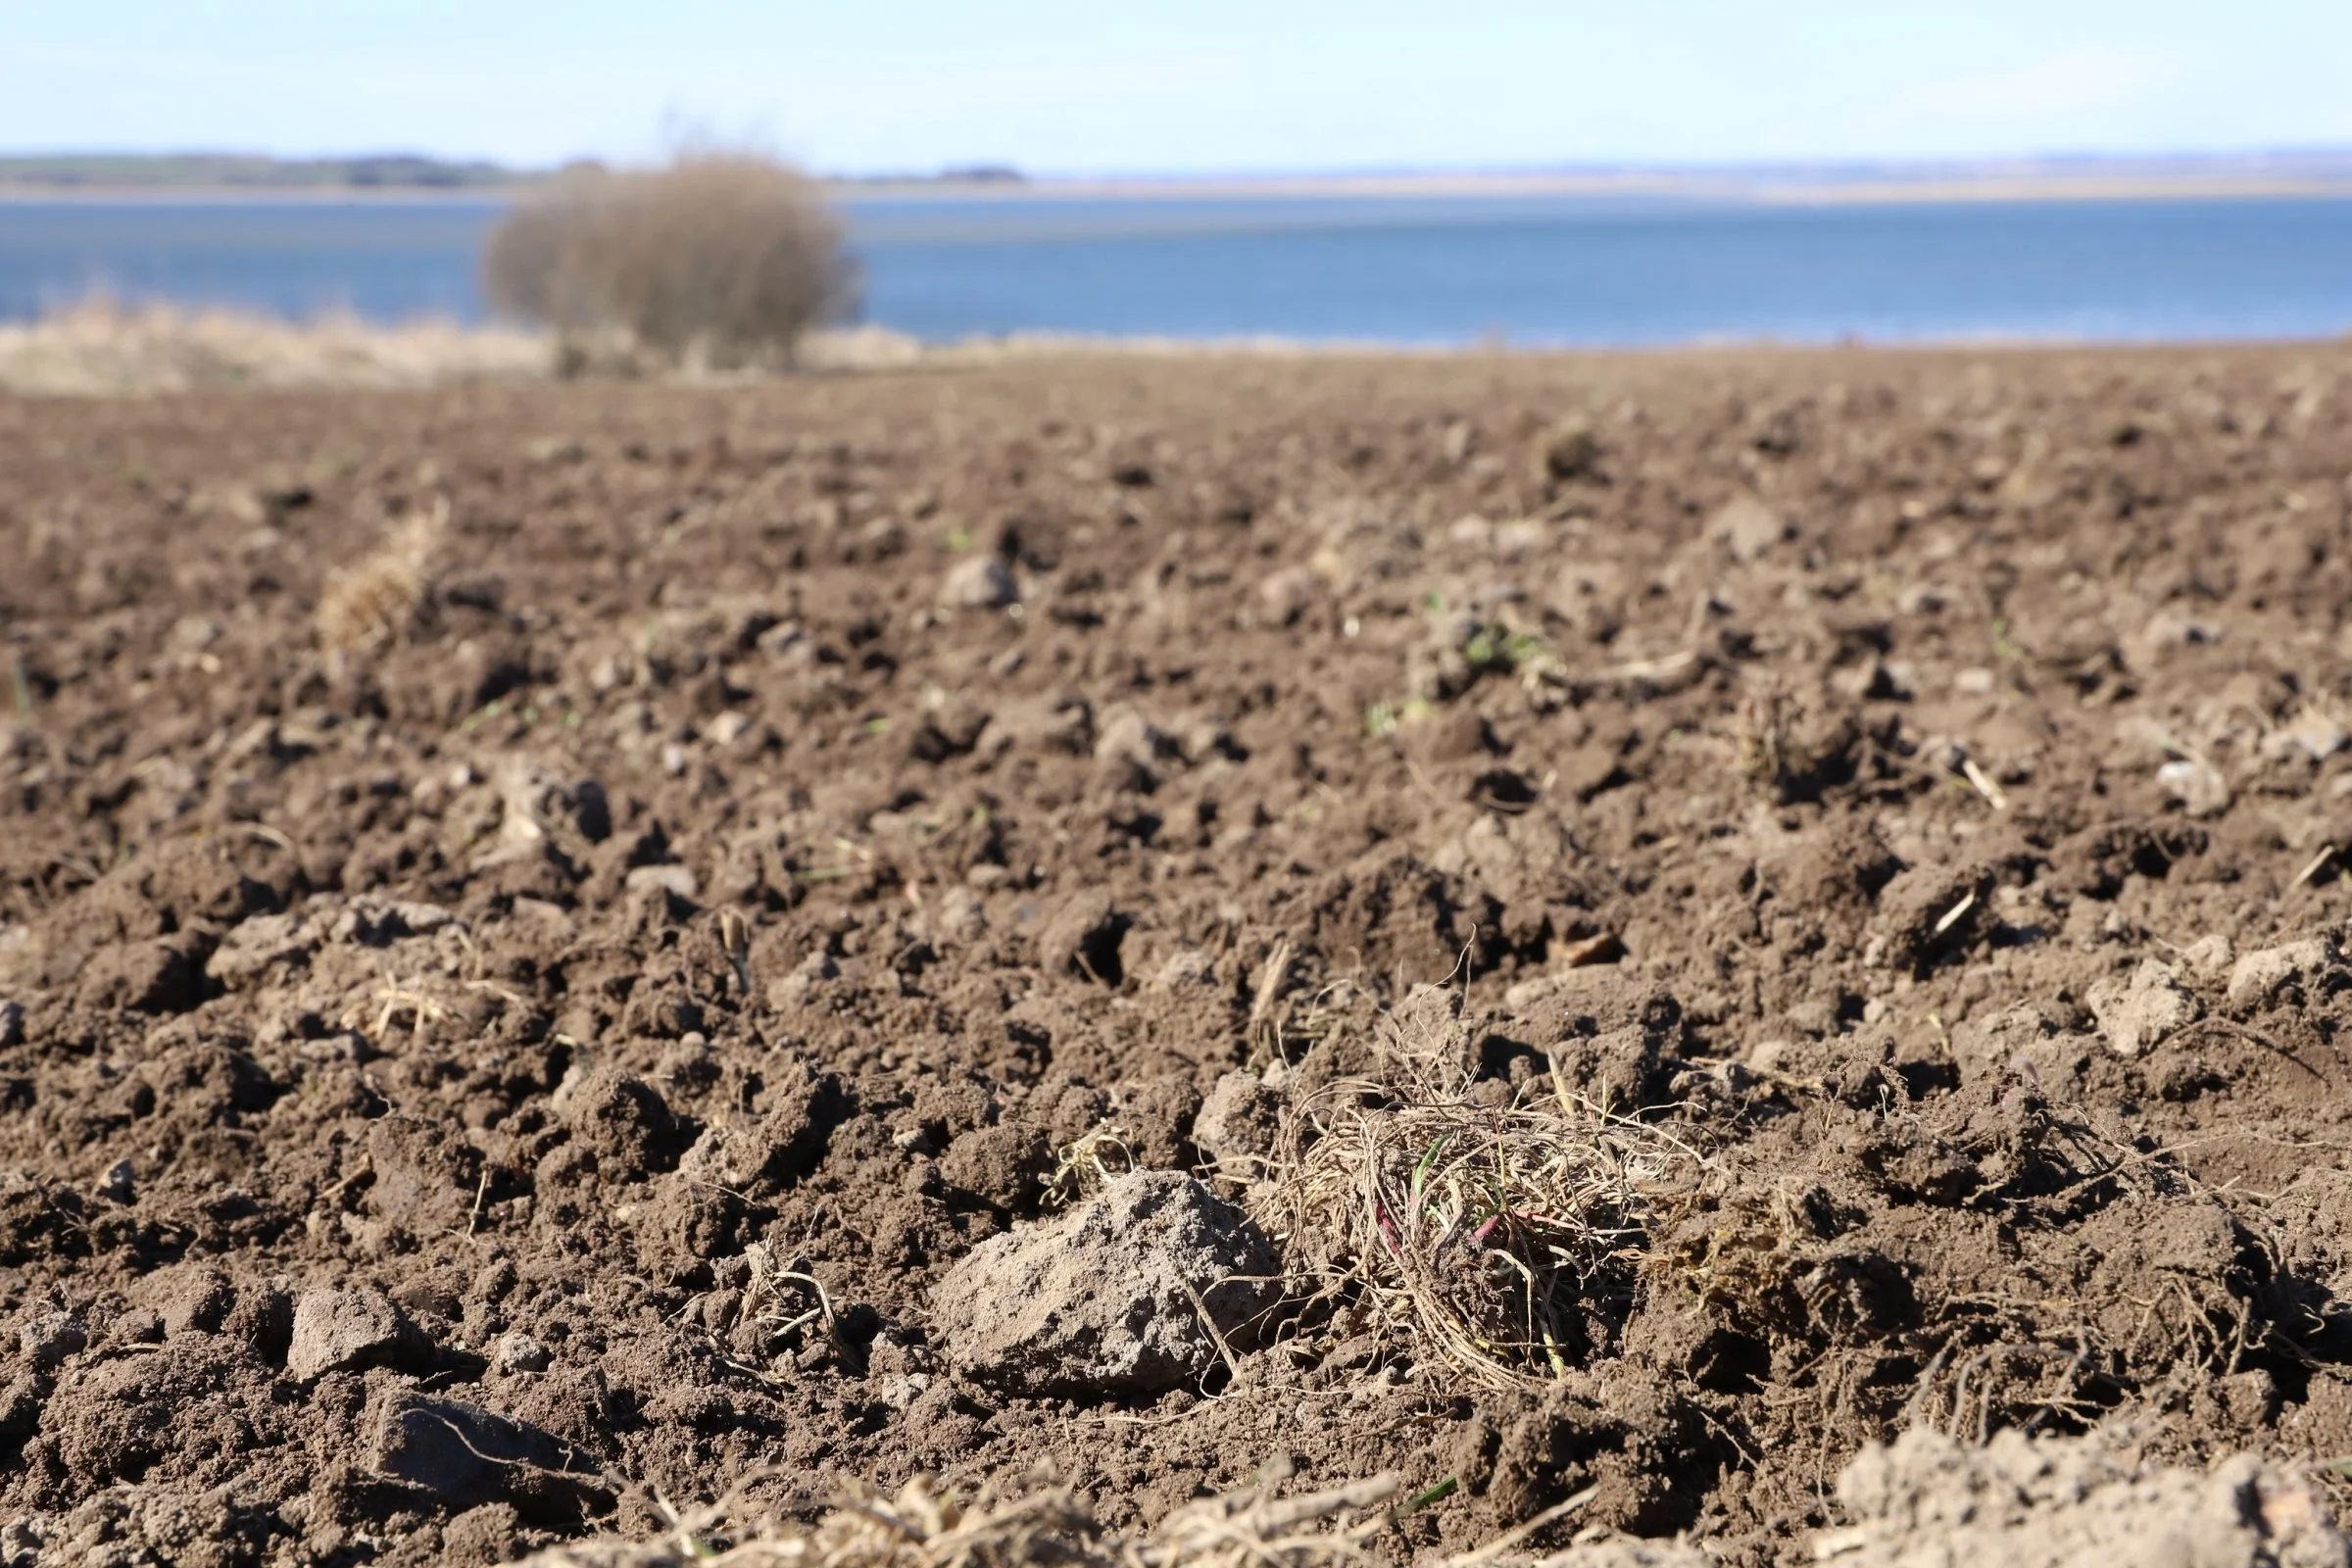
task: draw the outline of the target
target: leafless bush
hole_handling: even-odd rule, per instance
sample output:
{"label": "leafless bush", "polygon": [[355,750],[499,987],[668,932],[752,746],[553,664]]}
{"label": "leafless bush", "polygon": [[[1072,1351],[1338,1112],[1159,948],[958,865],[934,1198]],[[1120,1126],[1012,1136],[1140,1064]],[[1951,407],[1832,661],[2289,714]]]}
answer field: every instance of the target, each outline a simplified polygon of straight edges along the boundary
{"label": "leafless bush", "polygon": [[718,368],[789,363],[803,334],[855,302],[855,273],[843,251],[841,229],[810,180],[769,158],[740,153],[694,153],[653,172],[572,172],[512,209],[490,235],[483,262],[485,288],[495,309],[557,329],[573,364],[615,337],[640,354],[673,365],[693,361]]}

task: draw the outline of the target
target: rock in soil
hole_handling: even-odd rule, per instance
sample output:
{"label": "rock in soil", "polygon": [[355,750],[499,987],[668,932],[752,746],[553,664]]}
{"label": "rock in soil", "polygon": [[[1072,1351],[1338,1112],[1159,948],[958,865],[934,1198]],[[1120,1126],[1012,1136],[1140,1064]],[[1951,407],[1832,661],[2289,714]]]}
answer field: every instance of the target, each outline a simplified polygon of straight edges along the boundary
{"label": "rock in soil", "polygon": [[942,1278],[931,1302],[938,1337],[957,1372],[1000,1389],[1037,1396],[1097,1388],[1143,1396],[1197,1385],[1221,1365],[1225,1352],[1254,1349],[1279,1298],[1273,1246],[1248,1217],[1189,1174],[1143,1170],[1112,1178],[1098,1196],[1055,1220],[1017,1228],[975,1249]]}
{"label": "rock in soil", "polygon": [[2124,1056],[2136,1056],[2198,1018],[2203,1010],[2193,995],[2179,984],[2173,968],[2157,958],[2146,958],[2128,980],[2111,978],[2097,982],[2089,989],[2087,1000],[2102,1034],[2112,1048]]}
{"label": "rock in soil", "polygon": [[1002,608],[1018,601],[1018,588],[1012,573],[1003,561],[992,555],[979,555],[965,560],[950,570],[942,580],[938,598],[944,608],[958,610],[981,610]]}
{"label": "rock in soil", "polygon": [[288,1375],[307,1383],[327,1372],[360,1370],[414,1356],[419,1347],[417,1331],[390,1299],[375,1290],[319,1288],[304,1293],[295,1302],[291,1340],[286,1360]]}
{"label": "rock in soil", "polygon": [[2308,1479],[2250,1455],[2230,1456],[2204,1472],[2132,1462],[2097,1438],[2032,1441],[2015,1431],[2000,1433],[1984,1448],[1967,1447],[1930,1429],[1913,1428],[1887,1446],[1867,1448],[1849,1464],[1837,1486],[1851,1524],[1816,1536],[1816,1558],[1855,1568],[1945,1568],[1961,1564],[1996,1564],[2011,1568],[2340,1568],[2352,1559],[2352,1547],[2331,1524],[2322,1493]]}
{"label": "rock in soil", "polygon": [[1221,1076],[1201,1104],[1195,1118],[1192,1137],[1201,1153],[1219,1166],[1223,1174],[1246,1180],[1255,1174],[1255,1165],[1272,1152],[1280,1130],[1283,1100],[1254,1073],[1235,1072]]}
{"label": "rock in soil", "polygon": [[2233,1008],[2244,1009],[2265,1004],[2289,986],[2309,985],[2340,964],[2333,941],[2317,936],[2241,955],[2230,969],[2226,998]]}

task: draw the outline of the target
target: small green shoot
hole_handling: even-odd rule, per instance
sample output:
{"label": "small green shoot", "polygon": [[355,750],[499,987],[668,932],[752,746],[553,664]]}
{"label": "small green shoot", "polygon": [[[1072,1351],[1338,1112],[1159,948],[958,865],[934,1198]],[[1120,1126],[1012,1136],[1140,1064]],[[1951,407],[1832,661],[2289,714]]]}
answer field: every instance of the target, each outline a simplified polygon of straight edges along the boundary
{"label": "small green shoot", "polygon": [[1463,656],[1474,668],[1509,671],[1535,662],[1545,655],[1545,645],[1540,637],[1532,633],[1495,625],[1477,628],[1463,646]]}
{"label": "small green shoot", "polygon": [[1398,1516],[1408,1515],[1434,1505],[1453,1494],[1458,1488],[1458,1477],[1448,1475],[1405,1500],[1396,1510]]}

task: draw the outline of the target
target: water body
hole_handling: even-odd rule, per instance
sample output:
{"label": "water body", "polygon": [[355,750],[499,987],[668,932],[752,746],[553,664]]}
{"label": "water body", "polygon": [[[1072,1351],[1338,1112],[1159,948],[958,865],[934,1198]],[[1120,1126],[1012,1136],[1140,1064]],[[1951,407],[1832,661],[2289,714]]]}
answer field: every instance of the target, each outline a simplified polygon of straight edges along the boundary
{"label": "water body", "polygon": [[[2352,200],[2331,198],[1785,206],[1575,197],[1081,199],[865,198],[849,204],[853,244],[865,273],[865,319],[931,340],[1023,331],[1210,338],[1261,336],[1413,344],[1651,345],[1710,340],[2183,339],[2331,336],[2352,329]],[[425,315],[482,318],[475,260],[495,200],[0,202],[0,318],[24,318],[101,288],[122,297],[236,305],[297,316],[343,308],[383,320]]]}

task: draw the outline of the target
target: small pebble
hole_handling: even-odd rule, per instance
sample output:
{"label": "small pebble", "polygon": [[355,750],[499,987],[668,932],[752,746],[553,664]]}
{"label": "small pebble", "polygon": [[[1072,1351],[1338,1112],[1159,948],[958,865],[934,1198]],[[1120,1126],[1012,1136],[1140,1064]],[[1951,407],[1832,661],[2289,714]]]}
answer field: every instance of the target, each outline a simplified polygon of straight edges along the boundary
{"label": "small pebble", "polygon": [[544,1372],[552,1362],[552,1353],[548,1348],[530,1336],[519,1331],[512,1331],[501,1336],[493,1347],[492,1361],[494,1369],[504,1374]]}
{"label": "small pebble", "polygon": [[135,1200],[135,1185],[134,1170],[131,1160],[126,1157],[117,1161],[106,1170],[97,1188],[100,1195],[119,1204],[129,1205]]}

